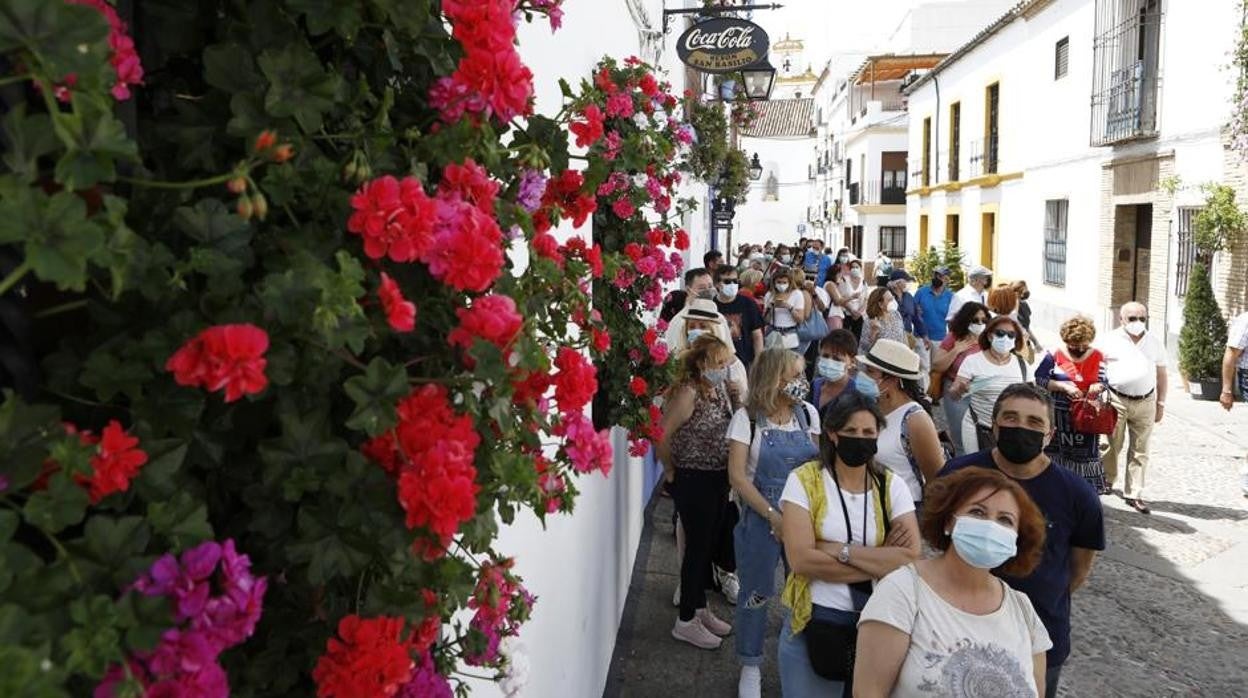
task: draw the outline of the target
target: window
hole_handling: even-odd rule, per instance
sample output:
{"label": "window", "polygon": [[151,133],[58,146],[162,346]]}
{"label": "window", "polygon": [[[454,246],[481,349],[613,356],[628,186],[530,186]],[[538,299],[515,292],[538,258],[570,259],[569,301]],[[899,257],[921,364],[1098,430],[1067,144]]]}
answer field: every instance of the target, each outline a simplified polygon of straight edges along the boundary
{"label": "window", "polygon": [[1065,37],[1057,42],[1055,48],[1055,80],[1059,80],[1067,75],[1068,71],[1069,49],[1069,37]]}
{"label": "window", "polygon": [[891,258],[895,260],[900,260],[905,258],[906,237],[906,228],[903,226],[881,226],[879,229],[879,249]]}
{"label": "window", "polygon": [[985,112],[985,135],[984,174],[994,174],[998,172],[999,137],[999,83],[995,83],[986,88]]}
{"label": "window", "polygon": [[954,182],[959,181],[960,139],[961,135],[960,124],[961,107],[960,103],[955,102],[950,107],[950,138],[949,161],[948,165],[949,171],[949,181]]}
{"label": "window", "polygon": [[1157,136],[1158,89],[1160,84],[1160,32],[1162,20],[1161,0],[1096,0],[1096,15],[1092,45],[1091,146],[1105,146],[1132,139]]}
{"label": "window", "polygon": [[1066,254],[1068,199],[1046,201],[1044,240],[1044,283],[1048,285],[1064,287],[1066,276]]}
{"label": "window", "polygon": [[921,214],[919,218],[919,223],[918,250],[921,252],[928,250],[929,228],[929,219],[927,214]]}
{"label": "window", "polygon": [[922,167],[921,180],[922,186],[926,187],[930,185],[930,163],[931,139],[932,119],[929,117],[924,119],[922,129],[922,157],[921,155]]}
{"label": "window", "polygon": [[1200,209],[1192,207],[1178,208],[1177,251],[1176,278],[1175,290],[1177,296],[1181,298],[1186,296],[1192,268],[1194,264],[1198,263],[1198,257],[1193,238],[1193,221]]}
{"label": "window", "polygon": [[960,214],[946,214],[945,240],[955,246],[960,244]]}

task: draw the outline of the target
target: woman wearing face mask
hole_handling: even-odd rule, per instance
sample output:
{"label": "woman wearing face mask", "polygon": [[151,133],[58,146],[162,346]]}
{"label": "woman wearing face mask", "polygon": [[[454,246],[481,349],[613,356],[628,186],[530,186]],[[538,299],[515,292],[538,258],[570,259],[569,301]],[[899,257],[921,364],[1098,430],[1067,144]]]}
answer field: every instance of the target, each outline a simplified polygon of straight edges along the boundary
{"label": "woman wearing face mask", "polygon": [[711,565],[728,490],[727,464],[728,448],[724,437],[733,411],[726,387],[729,364],[734,357],[732,349],[712,334],[698,337],[679,359],[678,376],[664,405],[662,425],[665,437],[657,444],[657,454],[664,466],[664,475],[684,532],[684,551],[681,566],[679,617],[672,631],[673,638],[704,649],[718,649],[722,638],[731,632],[731,626],[714,615],[707,606],[705,590],[712,585]]}
{"label": "woman wearing face mask", "polygon": [[812,393],[814,403],[821,413],[827,405],[842,395],[855,392],[855,371],[857,348],[857,341],[849,331],[842,329],[833,330],[820,342]]}
{"label": "woman wearing face mask", "polygon": [[909,493],[917,507],[924,499],[924,484],[936,477],[946,460],[936,426],[930,414],[931,406],[918,381],[921,375],[919,356],[905,344],[891,340],[881,340],[864,356],[858,356],[860,382],[869,381],[874,384],[869,391],[878,394],[877,403],[886,420],[886,426],[880,433],[876,462],[888,469],[908,487]]}
{"label": "woman wearing face mask", "polygon": [[994,576],[992,570],[1015,576],[1028,576],[1044,557],[1045,517],[1019,485],[998,471],[985,468],[968,468],[933,482],[919,524],[924,539],[943,554],[897,570],[879,582],[860,619],[854,680],[855,696],[877,698],[923,695],[966,695],[966,687],[975,686],[974,696],[1029,697],[1044,695],[1046,653],[1053,643],[1028,597]]}
{"label": "woman wearing face mask", "polygon": [[861,261],[851,257],[847,265],[847,272],[842,276],[838,286],[840,302],[845,314],[844,321],[844,327],[860,338],[863,332],[863,313],[868,291],[870,290],[863,277],[863,271]]}
{"label": "woman wearing face mask", "polygon": [[877,287],[871,291],[867,304],[866,316],[867,320],[860,339],[859,350],[863,353],[868,352],[880,339],[889,339],[905,343],[906,336],[903,319],[900,314],[896,297],[887,288]]}
{"label": "woman wearing face mask", "polygon": [[1112,409],[1100,399],[1106,389],[1105,363],[1103,354],[1090,346],[1097,334],[1090,318],[1074,317],[1061,324],[1060,335],[1064,346],[1046,354],[1035,370],[1036,384],[1054,394],[1056,435],[1045,450],[1051,460],[1070,469],[1088,481],[1099,494],[1110,494],[1099,447],[1099,435],[1092,433],[1082,433],[1075,428],[1071,412],[1073,402],[1087,398],[1098,402],[1102,409]]}
{"label": "woman wearing face mask", "polygon": [[1020,354],[1028,364],[1034,362],[1034,353],[1031,349],[1031,343],[1028,331],[1019,318],[1020,299],[1018,293],[1012,284],[1000,284],[988,292],[987,304],[991,312],[995,315],[1006,315],[1018,321],[1024,337],[1023,344]]}
{"label": "woman wearing face mask", "polygon": [[936,349],[932,362],[933,382],[941,386],[938,392],[946,420],[947,433],[957,455],[963,455],[977,446],[973,441],[968,448],[963,445],[961,436],[963,419],[969,407],[969,401],[964,397],[947,394],[964,360],[971,355],[980,352],[978,338],[985,330],[989,317],[989,311],[985,306],[976,302],[966,302],[949,323],[949,331]]}
{"label": "woman wearing face mask", "polygon": [[[1024,359],[1018,354],[1024,343],[1022,327],[1007,314],[991,319],[979,339],[980,352],[965,359],[957,371],[957,377],[948,392],[955,398],[969,397],[970,403],[967,414],[962,423],[962,440],[968,451],[974,446],[979,450],[991,449],[996,445],[992,435],[992,409],[998,397],[1007,386],[1017,383],[1031,381]],[[950,424],[951,430],[957,426]]]}
{"label": "woman wearing face mask", "polygon": [[781,499],[783,507],[783,536],[786,555],[792,567],[781,599],[789,610],[781,631],[778,655],[783,696],[800,697],[851,695],[852,659],[858,616],[872,593],[873,581],[918,558],[919,538],[912,500],[903,482],[873,462],[877,436],[885,421],[878,408],[862,396],[850,395],[832,404],[823,421],[820,459],[801,466],[788,477]]}
{"label": "woman wearing face mask", "polygon": [[772,281],[771,289],[764,298],[764,318],[770,326],[769,334],[780,335],[775,338],[769,338],[767,346],[778,346],[788,349],[797,350],[799,343],[797,335],[797,328],[804,318],[806,307],[804,294],[793,285],[791,271],[783,270],[776,274]]}
{"label": "woman wearing face mask", "polygon": [[[673,324],[665,335],[671,355],[677,356],[689,349],[698,338],[705,335],[714,336],[727,345],[732,346],[731,331],[714,302],[703,299],[690,300],[689,308],[680,315],[674,322],[683,322],[683,331],[679,331],[680,325]],[[744,365],[734,353],[728,368],[728,381],[726,386],[734,408],[740,405],[748,389],[747,370]]]}
{"label": "woman wearing face mask", "polygon": [[751,388],[744,408],[736,411],[727,430],[729,454],[729,479],[741,505],[741,519],[734,531],[734,543],[740,589],[735,613],[736,651],[742,666],[739,687],[739,696],[759,696],[761,691],[761,668],[770,597],[774,596],[776,567],[781,555],[779,499],[789,474],[795,467],[817,457],[818,416],[813,406],[805,401],[809,388],[803,376],[804,360],[789,350],[774,348],[765,350],[752,363],[750,377]]}

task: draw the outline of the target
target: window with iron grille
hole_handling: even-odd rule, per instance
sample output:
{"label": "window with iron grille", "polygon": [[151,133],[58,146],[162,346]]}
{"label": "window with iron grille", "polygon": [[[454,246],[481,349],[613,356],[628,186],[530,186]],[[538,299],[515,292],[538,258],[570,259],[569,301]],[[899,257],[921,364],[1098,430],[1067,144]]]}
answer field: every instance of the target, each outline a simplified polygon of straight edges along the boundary
{"label": "window with iron grille", "polygon": [[1193,222],[1196,215],[1202,209],[1195,207],[1183,207],[1178,209],[1177,244],[1176,281],[1175,285],[1176,295],[1181,298],[1186,296],[1192,268],[1198,261],[1197,251],[1193,237]]}
{"label": "window with iron grille", "polygon": [[902,226],[880,226],[879,231],[879,249],[894,260],[901,260],[905,258],[906,252],[906,228]]}
{"label": "window with iron grille", "polygon": [[1069,50],[1069,37],[1065,37],[1056,43],[1055,52],[1055,81],[1066,76],[1068,72]]}
{"label": "window with iron grille", "polygon": [[932,119],[929,117],[924,119],[922,129],[922,145],[923,149],[921,158],[922,166],[921,184],[925,187],[930,185],[930,173],[931,169],[930,164],[931,141]]}
{"label": "window with iron grille", "polygon": [[984,174],[994,174],[998,172],[999,138],[999,106],[1000,88],[999,83],[994,83],[987,88],[986,93],[985,149],[984,158]]}
{"label": "window with iron grille", "polygon": [[1068,200],[1046,200],[1044,239],[1044,283],[1048,285],[1064,287],[1066,280],[1067,226]]}
{"label": "window with iron grille", "polygon": [[959,181],[960,141],[961,134],[960,127],[961,106],[960,102],[955,102],[950,107],[950,142],[948,167],[949,171],[949,181],[954,182]]}
{"label": "window with iron grille", "polygon": [[1161,0],[1096,0],[1096,15],[1094,27],[1090,143],[1094,146],[1103,146],[1133,139],[1157,136],[1158,89],[1160,82],[1160,38],[1162,21]]}

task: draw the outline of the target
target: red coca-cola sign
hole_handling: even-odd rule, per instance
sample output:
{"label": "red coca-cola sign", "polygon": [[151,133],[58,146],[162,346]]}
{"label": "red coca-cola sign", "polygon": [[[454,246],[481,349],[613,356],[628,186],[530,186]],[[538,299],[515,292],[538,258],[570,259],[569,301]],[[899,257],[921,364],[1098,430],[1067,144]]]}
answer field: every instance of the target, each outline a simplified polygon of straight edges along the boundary
{"label": "red coca-cola sign", "polygon": [[684,63],[698,70],[709,73],[728,73],[737,71],[761,60],[767,55],[769,48],[769,37],[761,27],[749,21],[730,17],[717,17],[695,24],[681,35],[677,43],[677,54]]}

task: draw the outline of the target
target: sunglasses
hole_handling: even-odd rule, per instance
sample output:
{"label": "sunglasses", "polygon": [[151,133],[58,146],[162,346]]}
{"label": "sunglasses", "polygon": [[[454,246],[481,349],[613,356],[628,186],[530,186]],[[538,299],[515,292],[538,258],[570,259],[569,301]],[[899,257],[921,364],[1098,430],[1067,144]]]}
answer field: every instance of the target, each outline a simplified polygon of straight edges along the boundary
{"label": "sunglasses", "polygon": [[1127,322],[1146,322],[1147,317],[1141,316],[1136,317],[1126,317]]}
{"label": "sunglasses", "polygon": [[1015,332],[1003,330],[997,330],[993,333],[995,337],[1002,338],[1016,339],[1017,336]]}

